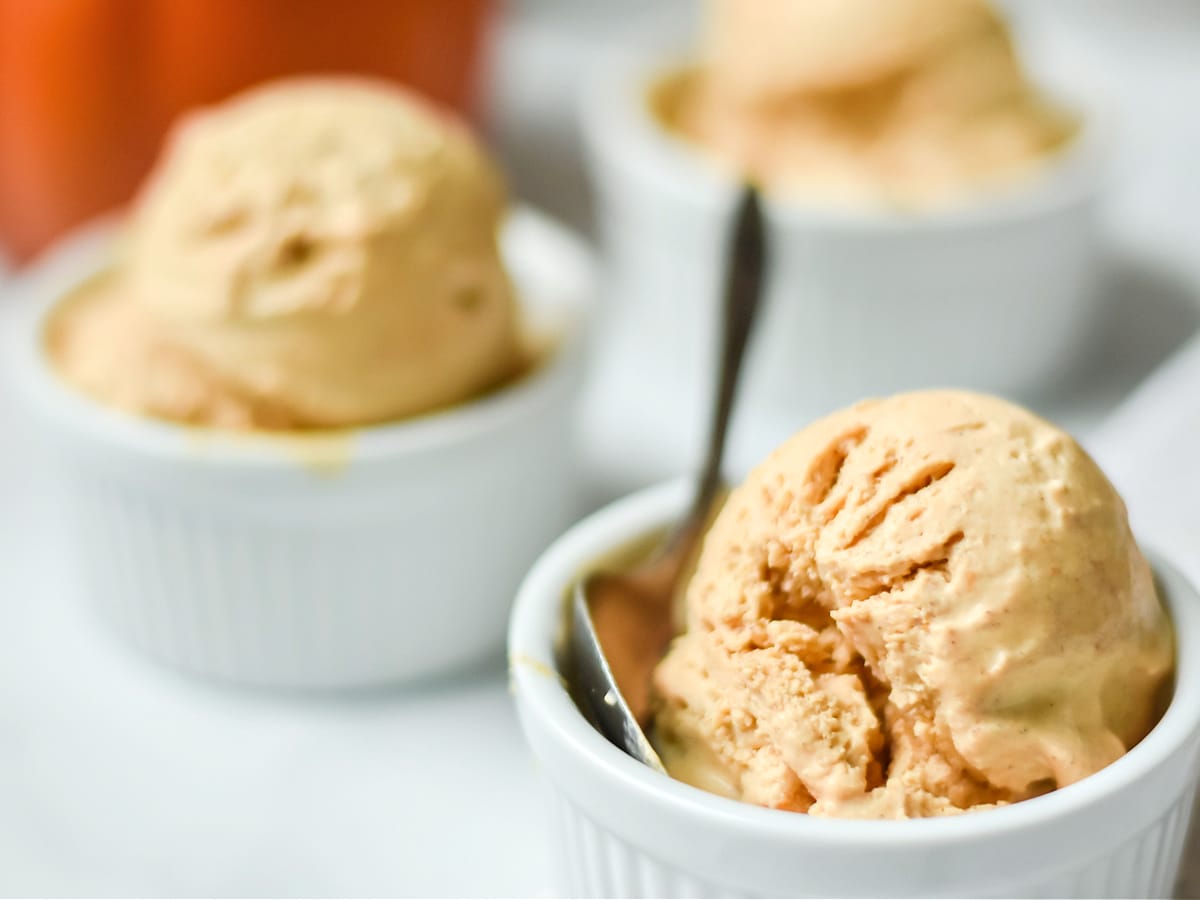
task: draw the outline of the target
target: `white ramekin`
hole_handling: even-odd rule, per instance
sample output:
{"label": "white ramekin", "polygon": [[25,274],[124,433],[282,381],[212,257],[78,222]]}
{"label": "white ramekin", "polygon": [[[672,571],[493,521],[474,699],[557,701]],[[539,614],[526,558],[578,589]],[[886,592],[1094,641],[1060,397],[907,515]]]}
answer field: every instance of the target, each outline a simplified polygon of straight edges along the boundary
{"label": "white ramekin", "polygon": [[519,580],[539,551],[579,514],[572,446],[573,414],[581,378],[593,276],[589,254],[571,234],[531,210],[512,214],[502,234],[504,255],[532,327],[553,338],[553,350],[535,372],[502,391],[442,412],[338,435],[253,437],[175,426],[109,410],[59,381],[40,348],[44,316],[64,293],[112,261],[111,230],[82,235],[57,251],[20,285],[14,301],[27,304],[13,350],[20,395],[45,449],[42,455],[61,503],[62,558],[78,568],[78,588],[118,633],[156,658],[195,672],[248,684],[305,687],[344,687],[414,678],[462,666],[502,647],[506,618]]}
{"label": "white ramekin", "polygon": [[1200,598],[1174,570],[1155,559],[1160,588],[1177,628],[1178,667],[1174,697],[1163,719],[1143,741],[1106,769],[1071,786],[1013,806],[949,818],[902,821],[829,820],[756,807],[705,793],[650,770],[608,743],[580,714],[564,687],[562,662],[564,593],[582,570],[633,540],[654,533],[683,512],[689,489],[679,481],[643,491],[604,509],[572,528],[541,557],[520,589],[509,632],[511,678],[523,729],[552,790],[552,857],[557,863],[557,891],[575,896],[843,896],[1158,897],[1170,895],[1190,815],[1200,753]]}
{"label": "white ramekin", "polygon": [[[804,422],[865,396],[947,384],[1000,393],[1035,391],[1069,368],[1087,325],[1095,296],[1098,204],[1108,173],[1104,117],[1076,86],[1077,77],[1047,69],[1045,81],[1074,108],[1088,109],[1083,130],[1070,146],[1021,184],[991,190],[946,210],[916,213],[818,208],[779,198],[768,203],[773,271],[764,311],[751,346],[739,428],[765,432],[751,454],[756,458]],[[661,435],[648,452],[665,457],[658,469],[678,471],[680,461],[694,462],[715,371],[717,308],[736,184],[683,140],[666,133],[647,107],[647,90],[656,78],[686,63],[675,42],[644,37],[605,55],[583,93],[581,118],[606,265],[596,380],[606,385],[589,426],[601,441],[617,423],[682,423],[672,435]]]}

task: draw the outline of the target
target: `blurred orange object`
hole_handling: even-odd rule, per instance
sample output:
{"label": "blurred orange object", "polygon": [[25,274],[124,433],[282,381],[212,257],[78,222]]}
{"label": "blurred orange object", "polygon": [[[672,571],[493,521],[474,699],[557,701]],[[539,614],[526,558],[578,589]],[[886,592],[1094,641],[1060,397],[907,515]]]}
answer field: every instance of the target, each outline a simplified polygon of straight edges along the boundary
{"label": "blurred orange object", "polygon": [[150,164],[163,135],[177,115],[192,106],[214,102],[256,82],[280,76],[308,73],[358,73],[397,80],[469,115],[474,111],[475,87],[492,0],[87,0],[0,0],[0,246],[17,261],[29,258],[61,232],[127,200]]}

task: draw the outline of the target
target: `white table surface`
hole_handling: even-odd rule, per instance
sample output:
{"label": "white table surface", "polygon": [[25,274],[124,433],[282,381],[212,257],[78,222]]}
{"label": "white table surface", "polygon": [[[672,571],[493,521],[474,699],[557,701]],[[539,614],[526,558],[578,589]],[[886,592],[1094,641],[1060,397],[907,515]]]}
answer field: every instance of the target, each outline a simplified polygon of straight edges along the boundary
{"label": "white table surface", "polygon": [[[61,590],[53,547],[41,537],[35,462],[17,427],[8,386],[0,379],[0,895],[540,895],[549,891],[547,851],[536,770],[521,741],[500,659],[448,682],[407,689],[318,698],[231,690],[173,675],[127,652]],[[1038,6],[1025,0],[1019,11],[1030,40],[1061,39],[1127,103],[1126,177],[1109,212],[1115,276],[1092,350],[1070,385],[1032,403],[1075,429],[1102,457],[1123,464],[1124,436],[1095,428],[1161,357],[1196,328],[1200,290],[1200,175],[1194,164],[1200,145],[1200,22],[1197,4],[1164,0],[1143,3],[1070,0]],[[561,10],[545,18],[546,3],[526,2],[504,28],[496,58],[497,142],[511,162],[540,145],[559,160],[554,179],[540,180],[535,162],[512,166],[519,191],[580,222],[587,212],[569,125],[570,78],[545,77],[589,50],[604,28],[574,28]],[[1154,490],[1130,498],[1135,518],[1157,521]],[[597,499],[613,488],[595,481]]]}

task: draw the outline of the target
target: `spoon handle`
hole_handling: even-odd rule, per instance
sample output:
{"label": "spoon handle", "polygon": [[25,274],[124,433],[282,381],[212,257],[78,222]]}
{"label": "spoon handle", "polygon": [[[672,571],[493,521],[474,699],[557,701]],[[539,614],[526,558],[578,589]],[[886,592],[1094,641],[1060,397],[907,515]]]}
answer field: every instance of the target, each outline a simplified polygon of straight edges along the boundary
{"label": "spoon handle", "polygon": [[758,190],[748,183],[742,190],[733,221],[733,232],[726,258],[726,277],[723,300],[723,343],[719,365],[718,386],[705,455],[697,490],[683,530],[690,531],[704,523],[722,483],[721,469],[728,429],[744,353],[759,304],[768,261],[766,242],[766,229]]}

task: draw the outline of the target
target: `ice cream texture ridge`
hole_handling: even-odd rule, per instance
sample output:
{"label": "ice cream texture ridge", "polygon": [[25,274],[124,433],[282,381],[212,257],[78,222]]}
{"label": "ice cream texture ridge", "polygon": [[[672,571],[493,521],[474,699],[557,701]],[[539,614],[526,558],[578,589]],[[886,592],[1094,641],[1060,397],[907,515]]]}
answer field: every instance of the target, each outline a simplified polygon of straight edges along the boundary
{"label": "ice cream texture ridge", "polygon": [[1068,434],[1004,400],[962,392],[928,391],[861,403],[808,426],[776,450],[733,491],[709,532],[686,594],[686,627],[654,671],[655,737],[671,775],[705,790],[768,807],[834,817],[893,818],[936,816],[1020,801],[1071,784],[1110,764],[1146,735],[1162,713],[1173,674],[1175,640],[1147,563],[1131,534],[1123,501],[1098,467]]}
{"label": "ice cream texture ridge", "polygon": [[397,419],[469,399],[509,378],[522,366],[518,312],[496,237],[507,199],[501,176],[463,124],[404,90],[364,81],[314,78],[268,85],[184,120],[135,204],[118,266],[62,303],[47,328],[47,352],[64,377],[101,401],[141,414],[182,422],[238,429],[288,429],[356,426]]}
{"label": "ice cream texture ridge", "polygon": [[745,172],[777,192],[819,203],[920,208],[953,202],[977,188],[1017,180],[1036,170],[1043,160],[1068,144],[1079,128],[1076,116],[1048,100],[1026,79],[1003,20],[982,0],[711,0],[700,65],[664,79],[652,92],[652,104],[664,124],[719,161]]}

